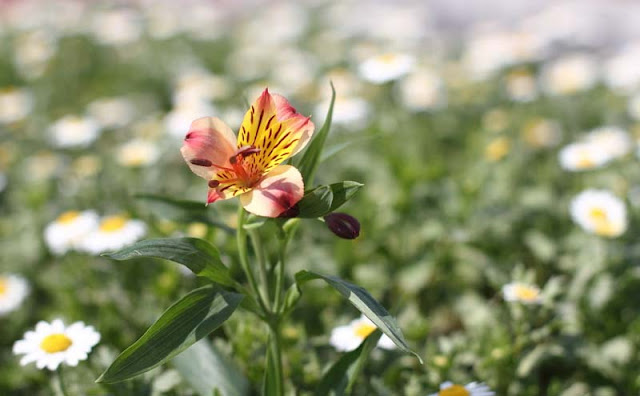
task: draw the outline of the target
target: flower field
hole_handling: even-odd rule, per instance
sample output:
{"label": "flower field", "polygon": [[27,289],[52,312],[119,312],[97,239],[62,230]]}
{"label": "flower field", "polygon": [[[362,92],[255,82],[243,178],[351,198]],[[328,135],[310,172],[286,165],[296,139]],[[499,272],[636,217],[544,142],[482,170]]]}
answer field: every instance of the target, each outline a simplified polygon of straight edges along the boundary
{"label": "flower field", "polygon": [[640,207],[640,54],[639,5],[629,1],[478,1],[305,1],[215,0],[106,2],[11,0],[0,2],[0,395],[243,395],[628,396],[640,394],[640,246],[637,242]]}

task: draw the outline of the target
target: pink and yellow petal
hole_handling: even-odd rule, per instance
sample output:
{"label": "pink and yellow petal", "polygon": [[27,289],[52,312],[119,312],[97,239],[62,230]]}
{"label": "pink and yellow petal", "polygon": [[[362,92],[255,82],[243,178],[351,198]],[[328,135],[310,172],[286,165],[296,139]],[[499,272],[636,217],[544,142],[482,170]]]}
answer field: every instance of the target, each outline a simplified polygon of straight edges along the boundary
{"label": "pink and yellow petal", "polygon": [[281,214],[295,205],[304,196],[304,186],[301,174],[295,167],[288,165],[282,165],[275,168],[269,173],[250,191],[240,196],[241,202],[245,209],[251,213],[261,216],[268,217],[277,217]]}
{"label": "pink and yellow petal", "polygon": [[293,150],[291,156],[296,154],[303,149],[311,138],[315,130],[315,126],[308,116],[306,117],[298,113],[294,107],[290,105],[289,101],[284,97],[277,94],[273,94],[272,97],[276,107],[276,112],[278,120],[284,123],[286,128],[290,130],[294,139],[297,137],[298,141]]}
{"label": "pink and yellow petal", "polygon": [[285,98],[279,95],[271,95],[266,89],[254,103],[246,114],[239,133],[238,147],[251,146],[260,149],[258,153],[247,158],[247,167],[258,173],[268,173],[303,147],[312,135],[314,127],[309,118],[298,114]]}
{"label": "pink and yellow petal", "polygon": [[235,151],[236,138],[230,128],[223,122],[219,119],[214,117],[205,117],[193,121],[188,133],[185,137],[181,152],[190,169],[197,175],[206,179],[211,179],[218,170],[215,166],[228,166],[229,159]]}

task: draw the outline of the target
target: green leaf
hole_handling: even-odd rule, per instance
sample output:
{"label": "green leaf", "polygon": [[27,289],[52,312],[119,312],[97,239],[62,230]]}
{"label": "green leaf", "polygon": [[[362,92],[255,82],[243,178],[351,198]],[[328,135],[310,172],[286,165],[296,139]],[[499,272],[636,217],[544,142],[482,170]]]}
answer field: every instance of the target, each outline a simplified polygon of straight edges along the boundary
{"label": "green leaf", "polygon": [[336,94],[333,84],[331,82],[332,97],[325,121],[322,127],[314,136],[297,166],[306,185],[312,185],[316,170],[321,158],[322,151],[331,127],[332,117]]}
{"label": "green leaf", "polygon": [[211,218],[211,214],[212,210],[205,205],[204,202],[200,202],[184,200],[179,200],[169,197],[152,194],[138,194],[133,196],[138,199],[147,201],[152,208],[154,215],[174,221],[182,223],[199,222],[219,228],[230,233],[235,233],[233,229],[225,224]]}
{"label": "green leaf", "polygon": [[218,349],[207,340],[203,339],[193,345],[182,353],[173,358],[171,362],[187,383],[199,394],[203,396],[210,396],[214,389],[221,394],[227,396],[240,396],[249,394],[249,384],[247,379],[241,371],[236,367],[234,362],[226,356],[221,353]]}
{"label": "green leaf", "polygon": [[336,210],[354,196],[357,191],[364,185],[353,181],[343,181],[343,182],[320,186],[305,193],[304,197],[298,202],[299,213],[298,217],[305,218],[314,218],[321,217]]}
{"label": "green leaf", "polygon": [[98,378],[97,382],[114,383],[129,379],[158,366],[180,353],[197,341],[206,336],[228,319],[243,299],[243,295],[236,293],[224,291],[214,286],[210,285],[192,291],[170,307],[136,342],[119,355],[107,370]]}
{"label": "green leaf", "polygon": [[368,318],[385,334],[393,341],[400,350],[415,355],[422,364],[423,362],[419,355],[410,349],[400,329],[395,320],[382,305],[378,302],[363,288],[334,276],[324,275],[310,271],[303,270],[296,273],[295,277],[296,283],[300,286],[310,280],[321,279],[326,282],[346,298],[362,313]]}
{"label": "green leaf", "polygon": [[125,260],[140,257],[152,257],[170,260],[186,266],[195,274],[199,276],[204,277],[216,283],[228,286],[232,286],[234,282],[227,267],[222,263],[219,253],[215,247],[206,241],[195,238],[165,238],[161,239],[156,239],[144,240],[124,248],[116,252],[105,254],[103,255],[116,260]]}
{"label": "green leaf", "polygon": [[371,334],[362,342],[358,348],[343,355],[325,374],[318,385],[315,392],[315,396],[342,395],[349,394],[353,385],[357,379],[370,353],[376,346],[382,334],[379,330]]}

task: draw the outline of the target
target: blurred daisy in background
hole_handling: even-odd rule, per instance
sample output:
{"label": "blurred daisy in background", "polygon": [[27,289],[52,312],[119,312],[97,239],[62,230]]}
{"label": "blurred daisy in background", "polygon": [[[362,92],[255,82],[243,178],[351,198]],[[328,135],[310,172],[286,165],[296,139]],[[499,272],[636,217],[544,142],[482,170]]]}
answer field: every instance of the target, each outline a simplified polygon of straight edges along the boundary
{"label": "blurred daisy in background", "polygon": [[105,216],[101,220],[99,226],[89,233],[81,240],[79,249],[87,252],[91,254],[98,254],[109,251],[117,250],[130,244],[136,241],[145,235],[147,230],[146,224],[140,220],[131,219],[122,215]]}
{"label": "blurred daisy in background", "polygon": [[630,153],[633,148],[633,142],[629,133],[621,128],[614,126],[604,126],[591,130],[585,137],[585,141],[598,147],[605,152],[609,159],[616,159]]}
{"label": "blurred daisy in background", "polygon": [[153,143],[149,141],[140,139],[134,139],[120,146],[116,154],[117,161],[122,165],[128,167],[139,167],[149,165],[155,162],[158,158],[160,153],[158,147]]}
{"label": "blurred daisy in background", "polygon": [[559,153],[559,161],[562,168],[569,171],[576,171],[587,170],[597,168],[602,166],[608,162],[610,158],[602,148],[594,144],[583,142],[579,142],[575,143],[572,143],[562,148]]}
{"label": "blurred daisy in background", "polygon": [[23,120],[33,110],[33,96],[29,90],[22,88],[15,88],[9,87],[0,89],[0,124],[8,124]]}
{"label": "blurred daisy in background", "polygon": [[[350,351],[355,349],[372,333],[377,329],[377,326],[366,317],[363,314],[361,317],[352,321],[348,325],[336,327],[332,330],[329,343],[339,351]],[[377,345],[384,349],[395,349],[395,345],[389,337],[383,334],[380,339]]]}
{"label": "blurred daisy in background", "polygon": [[368,58],[361,63],[358,68],[360,77],[369,82],[376,84],[381,84],[395,80],[407,74],[413,69],[415,62],[414,56],[404,53],[388,53]]}
{"label": "blurred daisy in background", "polygon": [[510,99],[516,102],[529,102],[537,98],[538,94],[537,89],[537,82],[533,74],[525,69],[518,69],[507,74],[505,78],[505,87],[507,95]]}
{"label": "blurred daisy in background", "polygon": [[131,100],[125,97],[110,97],[108,98],[104,98],[96,99],[87,106],[87,113],[100,124],[101,128],[115,128],[122,127],[130,123],[134,118],[136,110],[135,105]]}
{"label": "blurred daisy in background", "polygon": [[540,77],[542,88],[548,94],[554,96],[569,95],[590,89],[597,83],[598,77],[598,72],[597,63],[594,57],[584,54],[567,55],[548,64],[543,67]]}
{"label": "blurred daisy in background", "polygon": [[29,293],[29,284],[23,277],[13,274],[0,274],[0,316],[5,315],[17,309],[22,303]]}
{"label": "blurred daisy in background", "polygon": [[573,221],[579,225],[587,232],[606,237],[615,237],[619,236],[625,232],[627,227],[627,217],[626,208],[624,202],[609,191],[605,190],[588,189],[580,193],[571,201],[570,208],[570,213]]}
{"label": "blurred daisy in background", "polygon": [[556,146],[561,142],[562,134],[561,128],[558,122],[553,120],[541,118],[537,118],[527,122],[524,126],[522,132],[524,141],[530,146],[534,148],[548,148]]}
{"label": "blurred daisy in background", "polygon": [[441,383],[439,392],[430,394],[429,396],[492,396],[496,394],[492,391],[491,391],[489,387],[483,383],[473,382],[463,385],[455,384],[449,381]]}
{"label": "blurred daisy in background", "polygon": [[[370,104],[365,100],[356,96],[345,96],[337,95],[335,101],[332,116],[332,123],[339,125],[343,125],[360,129],[366,126],[366,122],[370,113]],[[314,114],[320,115],[319,120],[324,120],[324,115],[326,115],[330,104],[330,99],[317,105],[315,109]]]}
{"label": "blurred daisy in background", "polygon": [[191,123],[195,119],[210,116],[217,113],[216,109],[209,104],[203,101],[190,101],[181,104],[173,108],[171,111],[167,113],[163,120],[165,127],[169,134],[176,137],[183,138]]}
{"label": "blurred daisy in background", "polygon": [[509,138],[503,136],[493,139],[485,148],[485,157],[488,161],[493,162],[499,161],[503,158],[509,153],[511,145]]}
{"label": "blurred daisy in background", "polygon": [[19,363],[23,366],[35,362],[37,369],[44,369],[55,370],[63,363],[69,366],[77,366],[78,362],[87,359],[90,351],[100,341],[100,334],[91,326],[87,326],[82,322],[78,322],[66,327],[61,319],[56,319],[49,323],[42,321],[37,323],[34,331],[26,331],[23,339],[15,342],[13,346],[13,354],[18,355],[23,355]]}
{"label": "blurred daisy in background", "polygon": [[106,45],[123,45],[133,43],[139,39],[143,31],[142,20],[141,16],[136,10],[127,8],[116,9],[94,12],[91,25],[92,33],[97,42]]}
{"label": "blurred daisy in background", "polygon": [[44,232],[44,239],[50,251],[55,254],[59,255],[63,254],[72,249],[77,249],[84,237],[98,227],[98,216],[93,210],[81,211],[83,212],[73,210],[65,212],[59,216],[56,220],[46,226]]}
{"label": "blurred daisy in background", "polygon": [[420,69],[415,71],[399,82],[397,89],[400,100],[408,109],[415,111],[423,111],[440,109],[446,107],[447,101],[445,86],[443,80],[435,73],[426,69]]}
{"label": "blurred daisy in background", "polygon": [[505,301],[514,302],[520,302],[526,304],[538,304],[542,302],[540,290],[537,286],[530,284],[519,282],[512,282],[502,286],[502,291]]}
{"label": "blurred daisy in background", "polygon": [[640,121],[640,93],[636,94],[630,98],[628,103],[627,108],[629,114],[634,120],[639,121]]}
{"label": "blurred daisy in background", "polygon": [[26,33],[22,33],[15,38],[13,49],[15,50],[14,59],[15,70],[23,77],[29,79],[37,78],[43,75],[46,70],[49,59],[57,52],[57,37],[50,31],[40,30],[36,30]]}
{"label": "blurred daisy in background", "polygon": [[604,64],[604,74],[603,78],[608,87],[617,92],[623,94],[633,92],[640,87],[640,67],[637,66],[640,64],[640,43],[636,42],[625,47]]}
{"label": "blurred daisy in background", "polygon": [[97,121],[89,117],[83,117],[72,115],[68,115],[59,119],[52,124],[49,129],[51,139],[53,144],[57,147],[62,148],[87,147],[97,139],[100,133],[101,129]]}

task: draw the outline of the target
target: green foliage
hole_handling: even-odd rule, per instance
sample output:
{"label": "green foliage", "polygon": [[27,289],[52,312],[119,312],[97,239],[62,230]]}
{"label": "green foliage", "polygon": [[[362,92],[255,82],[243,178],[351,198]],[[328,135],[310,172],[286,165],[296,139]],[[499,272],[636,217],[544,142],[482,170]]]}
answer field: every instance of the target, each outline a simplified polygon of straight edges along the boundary
{"label": "green foliage", "polygon": [[319,186],[305,193],[304,197],[299,201],[298,206],[300,211],[298,217],[305,218],[314,218],[321,217],[336,210],[345,203],[352,198],[355,194],[363,185],[359,183],[351,181],[346,181],[329,185]]}
{"label": "green foliage", "polygon": [[215,283],[227,286],[231,286],[234,282],[227,267],[222,263],[219,253],[215,247],[208,242],[197,238],[184,238],[168,239],[153,239],[140,241],[133,244],[116,252],[104,255],[115,260],[127,260],[140,257],[149,257],[165,259],[184,265],[190,269],[194,274],[208,279]]}
{"label": "green foliage", "polygon": [[345,354],[335,363],[330,368],[323,376],[315,391],[315,396],[324,396],[333,395],[338,396],[350,394],[352,388],[361,374],[363,367],[371,352],[376,346],[382,334],[380,331],[375,331],[366,338],[358,348]]}
{"label": "green foliage", "polygon": [[190,292],[169,308],[162,315],[137,341],[123,352],[119,356],[99,378],[96,382],[113,383],[129,379],[141,374],[167,361],[188,348],[197,341],[205,337],[227,320],[238,306],[243,298],[240,294],[224,291],[212,286],[206,286]]}

